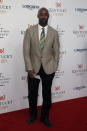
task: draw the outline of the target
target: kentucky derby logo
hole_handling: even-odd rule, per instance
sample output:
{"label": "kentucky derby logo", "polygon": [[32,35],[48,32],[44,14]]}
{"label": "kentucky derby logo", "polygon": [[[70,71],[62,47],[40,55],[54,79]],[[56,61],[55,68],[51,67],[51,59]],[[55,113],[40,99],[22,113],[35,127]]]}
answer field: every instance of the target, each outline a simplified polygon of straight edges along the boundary
{"label": "kentucky derby logo", "polygon": [[60,90],[60,86],[56,86],[55,88],[55,92],[56,91]]}
{"label": "kentucky derby logo", "polygon": [[81,38],[86,37],[87,33],[87,30],[84,25],[79,25],[78,24],[77,29],[73,30],[73,34],[78,37],[83,37]]}
{"label": "kentucky derby logo", "polygon": [[53,4],[55,4],[55,7],[53,8],[49,8],[49,11],[51,15],[56,16],[63,16],[67,11],[67,9],[65,8],[63,8],[63,6],[61,2],[59,1],[57,1]]}
{"label": "kentucky derby logo", "polygon": [[83,25],[79,25],[79,29],[84,29],[84,26]]}
{"label": "kentucky derby logo", "polygon": [[4,53],[4,48],[2,49],[0,49],[0,53]]}
{"label": "kentucky derby logo", "polygon": [[0,97],[0,101],[5,100],[5,95],[1,96]]}
{"label": "kentucky derby logo", "polygon": [[79,76],[80,75],[84,75],[82,74],[87,73],[87,67],[83,67],[85,66],[82,64],[78,64],[77,63],[76,68],[75,67],[72,71],[72,73],[78,75]]}
{"label": "kentucky derby logo", "polygon": [[62,86],[59,85],[53,88],[55,90],[52,91],[52,95],[53,99],[60,98],[64,95],[63,94],[67,93],[66,92],[63,88],[62,90]]}
{"label": "kentucky derby logo", "polygon": [[0,0],[0,3],[4,2],[2,1],[4,0]]}
{"label": "kentucky derby logo", "polygon": [[56,2],[56,7],[59,7],[57,8],[61,7],[61,3],[60,2]]}
{"label": "kentucky derby logo", "polygon": [[83,66],[83,64],[78,64],[78,68],[81,69]]}

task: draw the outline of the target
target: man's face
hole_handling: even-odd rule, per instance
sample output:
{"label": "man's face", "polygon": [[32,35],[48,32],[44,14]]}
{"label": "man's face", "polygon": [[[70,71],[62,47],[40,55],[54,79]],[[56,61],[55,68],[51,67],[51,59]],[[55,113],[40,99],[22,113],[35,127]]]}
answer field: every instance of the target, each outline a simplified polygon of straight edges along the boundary
{"label": "man's face", "polygon": [[49,18],[48,13],[48,11],[44,9],[40,10],[39,14],[38,18],[39,16],[39,24],[42,26],[46,26],[48,22],[48,16]]}

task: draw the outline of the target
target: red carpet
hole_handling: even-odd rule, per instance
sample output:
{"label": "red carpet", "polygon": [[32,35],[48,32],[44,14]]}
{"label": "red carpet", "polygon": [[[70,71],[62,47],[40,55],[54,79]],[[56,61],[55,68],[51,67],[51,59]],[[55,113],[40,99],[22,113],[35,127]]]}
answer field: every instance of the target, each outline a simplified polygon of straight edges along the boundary
{"label": "red carpet", "polygon": [[28,120],[28,109],[23,110],[19,111],[17,111],[9,113],[1,114],[0,117],[0,131],[50,131],[48,130],[53,131],[87,131],[87,97],[82,98],[76,99],[60,102],[56,103],[52,105],[51,114],[50,113],[50,118],[53,123],[53,128],[49,128],[45,126],[39,121],[40,117],[40,115],[39,113],[35,123],[32,125],[28,125],[26,121]]}

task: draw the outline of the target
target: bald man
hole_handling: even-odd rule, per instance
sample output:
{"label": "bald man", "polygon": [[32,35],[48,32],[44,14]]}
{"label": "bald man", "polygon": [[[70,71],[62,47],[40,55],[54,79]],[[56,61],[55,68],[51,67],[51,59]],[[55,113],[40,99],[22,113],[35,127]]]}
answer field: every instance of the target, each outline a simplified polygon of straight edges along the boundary
{"label": "bald man", "polygon": [[59,57],[59,39],[57,31],[48,25],[49,13],[47,9],[45,8],[40,8],[37,15],[39,21],[37,25],[35,25],[31,28],[26,30],[25,37],[24,35],[23,50],[25,64],[25,68],[28,73],[28,95],[29,105],[30,117],[28,121],[28,124],[32,124],[34,123],[37,116],[37,106],[38,90],[40,79],[36,78],[35,76],[39,75],[42,81],[42,93],[43,101],[41,111],[41,116],[40,121],[50,128],[52,127],[52,123],[49,119],[49,114],[51,106],[51,88],[53,79],[56,71],[58,67]]}

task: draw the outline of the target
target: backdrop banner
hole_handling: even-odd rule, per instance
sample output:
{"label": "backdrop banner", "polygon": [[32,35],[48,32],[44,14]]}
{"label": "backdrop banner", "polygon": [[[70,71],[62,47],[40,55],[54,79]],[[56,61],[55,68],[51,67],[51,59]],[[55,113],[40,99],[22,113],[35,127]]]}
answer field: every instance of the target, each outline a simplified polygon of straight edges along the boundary
{"label": "backdrop banner", "polygon": [[[52,103],[62,101],[87,96],[87,0],[0,0],[0,114],[17,110],[24,109],[29,107],[28,102],[28,94],[27,77],[27,73],[25,72],[25,68],[23,56],[23,41],[25,32],[27,28],[31,28],[34,25],[38,23],[37,13],[40,7],[45,7],[49,10],[50,16],[49,21],[49,25],[51,26],[58,31],[60,44],[60,59],[58,69],[55,74],[55,76],[53,80],[52,89]],[[38,96],[38,105],[42,105],[42,84],[40,81]]]}

